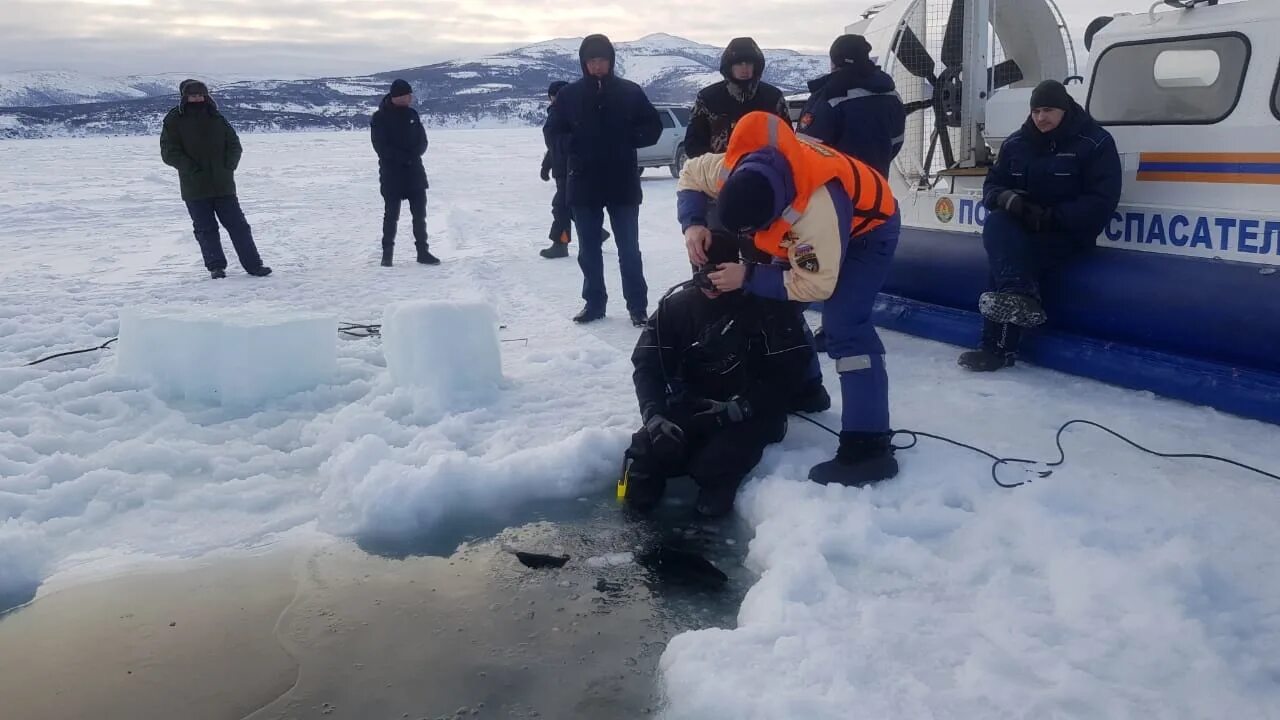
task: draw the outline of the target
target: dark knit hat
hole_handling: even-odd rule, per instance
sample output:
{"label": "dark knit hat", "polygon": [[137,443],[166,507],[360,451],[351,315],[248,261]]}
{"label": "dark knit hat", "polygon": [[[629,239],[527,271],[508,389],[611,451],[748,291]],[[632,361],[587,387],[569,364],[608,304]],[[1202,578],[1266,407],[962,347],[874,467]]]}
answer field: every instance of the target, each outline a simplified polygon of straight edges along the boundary
{"label": "dark knit hat", "polygon": [[847,65],[860,66],[871,64],[870,55],[872,47],[862,35],[845,34],[837,37],[830,47],[829,54],[832,64],[836,66],[843,66]]}
{"label": "dark knit hat", "polygon": [[569,84],[568,82],[560,80],[561,81],[555,81],[550,84],[548,88],[548,97],[555,97],[558,93],[558,92]]}
{"label": "dark knit hat", "polygon": [[180,90],[183,97],[187,97],[195,95],[200,95],[207,96],[209,92],[208,88],[202,81],[190,79],[184,81],[180,86]]}
{"label": "dark knit hat", "polygon": [[1056,80],[1046,80],[1039,84],[1034,90],[1031,96],[1030,105],[1031,109],[1040,108],[1054,108],[1066,111],[1070,109],[1076,104],[1064,85]]}
{"label": "dark knit hat", "polygon": [[402,79],[396,79],[392,84],[390,90],[390,96],[394,98],[413,94],[413,90],[409,83]]}
{"label": "dark knit hat", "polygon": [[775,199],[773,186],[769,179],[757,171],[742,169],[731,174],[724,184],[718,200],[720,218],[726,229],[736,233],[746,229],[758,230],[768,225],[774,218]]}

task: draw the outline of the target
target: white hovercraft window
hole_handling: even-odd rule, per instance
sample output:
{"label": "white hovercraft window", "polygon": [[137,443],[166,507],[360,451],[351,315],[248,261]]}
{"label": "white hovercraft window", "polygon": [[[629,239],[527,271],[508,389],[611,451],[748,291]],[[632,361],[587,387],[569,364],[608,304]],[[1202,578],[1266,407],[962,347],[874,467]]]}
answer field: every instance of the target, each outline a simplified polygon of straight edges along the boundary
{"label": "white hovercraft window", "polygon": [[1231,114],[1240,99],[1251,50],[1248,40],[1240,34],[1220,35],[1119,44],[1106,49],[1096,64],[1089,99],[1089,111],[1101,124],[1116,125],[1214,124],[1221,121]]}

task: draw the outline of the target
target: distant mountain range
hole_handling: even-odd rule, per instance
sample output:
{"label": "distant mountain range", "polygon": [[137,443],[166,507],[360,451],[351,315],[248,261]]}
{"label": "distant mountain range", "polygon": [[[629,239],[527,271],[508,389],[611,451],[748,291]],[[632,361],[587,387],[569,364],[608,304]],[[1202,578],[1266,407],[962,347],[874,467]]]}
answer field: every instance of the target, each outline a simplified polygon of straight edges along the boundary
{"label": "distant mountain range", "polygon": [[[404,78],[414,86],[420,111],[430,126],[480,127],[538,124],[544,117],[546,86],[555,79],[571,80],[581,76],[578,54],[580,39],[559,39],[473,60],[459,60],[372,75],[288,80],[252,80],[204,77],[221,108],[240,130],[249,132],[363,128],[393,79]],[[108,79],[63,72],[0,73],[0,138],[157,134],[165,113],[177,102],[177,82],[190,75],[181,73]],[[617,43],[617,73],[642,85],[653,102],[691,104],[698,89],[720,79],[719,65],[722,49],[665,34],[653,34],[636,41]],[[789,93],[803,91],[807,81],[825,72],[830,64],[825,56],[804,55],[790,50],[766,50],[766,79]]]}

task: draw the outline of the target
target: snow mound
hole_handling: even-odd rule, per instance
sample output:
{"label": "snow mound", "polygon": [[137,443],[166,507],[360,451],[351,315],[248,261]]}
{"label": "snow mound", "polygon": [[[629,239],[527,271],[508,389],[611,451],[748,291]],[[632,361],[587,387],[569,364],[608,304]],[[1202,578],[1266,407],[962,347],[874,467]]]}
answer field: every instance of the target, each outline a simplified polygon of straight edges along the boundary
{"label": "snow mound", "polygon": [[392,305],[385,312],[382,328],[385,355],[392,380],[397,386],[427,388],[449,405],[467,398],[482,399],[491,397],[502,381],[501,359],[496,316],[492,306],[478,302],[462,302],[411,301]]}
{"label": "snow mound", "polygon": [[[667,720],[921,718],[1181,718],[1272,717],[1280,702],[1280,664],[1274,653],[1280,633],[1273,600],[1280,591],[1278,564],[1261,549],[1276,541],[1274,489],[1227,470],[1215,482],[1261,501],[1269,509],[1240,514],[1241,497],[1206,500],[1200,483],[1177,485],[1135,475],[1059,470],[1052,480],[1006,492],[985,481],[982,464],[933,445],[911,456],[901,479],[874,489],[824,488],[792,480],[800,467],[785,467],[747,489],[738,506],[757,527],[747,563],[763,574],[740,608],[738,629],[697,631],[673,638],[661,661],[671,708]],[[1134,467],[1146,460],[1119,452],[1105,462]],[[1236,506],[1231,523],[1221,522],[1229,506]]]}
{"label": "snow mound", "polygon": [[332,316],[264,309],[247,311],[242,308],[219,310],[181,311],[145,309],[125,309],[121,314],[116,370],[122,375],[149,379],[161,397],[238,407],[260,407],[272,399],[313,388],[329,380],[336,368],[337,321]]}

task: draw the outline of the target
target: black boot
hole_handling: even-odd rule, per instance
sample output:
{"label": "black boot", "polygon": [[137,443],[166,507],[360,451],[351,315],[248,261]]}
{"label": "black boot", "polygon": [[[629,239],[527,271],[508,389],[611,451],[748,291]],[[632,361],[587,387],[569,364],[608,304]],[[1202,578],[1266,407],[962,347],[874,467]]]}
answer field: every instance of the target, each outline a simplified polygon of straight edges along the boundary
{"label": "black boot", "polygon": [[393,267],[393,260],[394,246],[385,244],[382,246],[381,265],[383,267]]}
{"label": "black boot", "polygon": [[426,265],[436,265],[440,264],[440,260],[430,253],[426,245],[419,245],[416,247],[417,251],[417,262]]}
{"label": "black boot", "polygon": [[978,349],[963,353],[957,361],[960,366],[975,372],[993,372],[1014,365],[1021,336],[1021,328],[1010,323],[998,323],[986,319],[984,326],[982,343]]}
{"label": "black boot", "polygon": [[249,275],[257,277],[263,277],[271,275],[272,269],[268,266],[263,265],[246,271]]}
{"label": "black boot", "polygon": [[832,406],[831,398],[819,377],[810,382],[793,400],[791,410],[795,412],[810,413],[817,413],[824,412]]}
{"label": "black boot", "polygon": [[213,279],[222,279],[226,278],[225,270],[221,269],[217,269],[210,271],[211,277]]}
{"label": "black boot", "polygon": [[540,251],[540,256],[547,259],[551,259],[564,258],[569,256],[567,243],[556,241],[552,241],[551,246]]}
{"label": "black boot", "polygon": [[583,324],[592,322],[605,318],[605,313],[603,308],[594,308],[588,305],[583,308],[578,314],[572,318],[575,323]]}
{"label": "black boot", "polygon": [[628,509],[640,513],[648,513],[659,503],[665,491],[666,479],[648,472],[641,467],[637,467],[633,459],[627,457],[624,469],[624,479],[626,490],[625,499]]}
{"label": "black boot", "polygon": [[808,475],[810,480],[823,485],[834,484],[862,487],[895,477],[898,471],[898,466],[891,441],[891,434],[887,432],[880,433],[844,431],[840,435],[840,444],[835,458],[813,467]]}
{"label": "black boot", "polygon": [[1026,294],[995,292],[986,292],[980,296],[979,309],[983,317],[996,323],[1009,323],[1026,328],[1033,328],[1046,323],[1047,316],[1038,298]]}
{"label": "black boot", "polygon": [[634,327],[645,327],[648,319],[646,311],[631,311],[629,313],[630,319]]}

